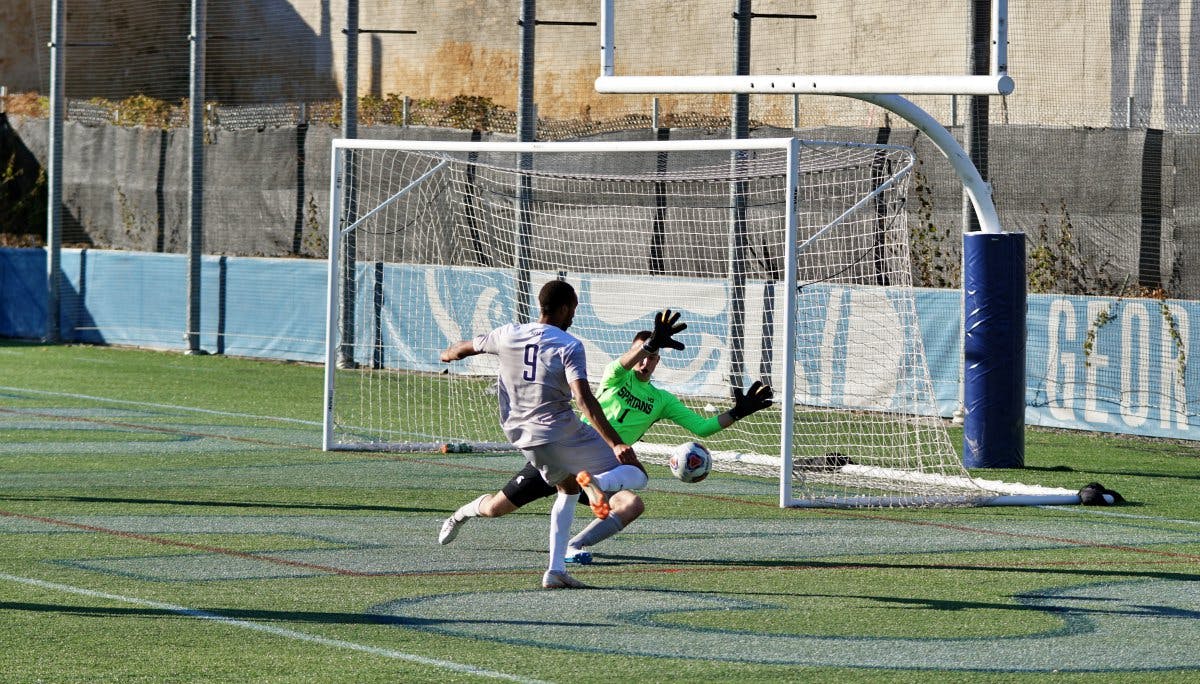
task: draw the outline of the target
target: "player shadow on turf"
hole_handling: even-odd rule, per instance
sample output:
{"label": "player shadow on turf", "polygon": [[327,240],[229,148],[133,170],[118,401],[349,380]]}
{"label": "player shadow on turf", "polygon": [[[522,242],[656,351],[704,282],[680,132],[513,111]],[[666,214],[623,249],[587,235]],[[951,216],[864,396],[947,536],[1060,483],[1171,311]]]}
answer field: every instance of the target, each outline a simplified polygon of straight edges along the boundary
{"label": "player shadow on turf", "polygon": [[193,620],[199,615],[209,615],[223,618],[264,623],[292,623],[402,626],[419,628],[445,624],[506,624],[512,626],[542,626],[579,627],[579,621],[565,619],[561,622],[516,619],[500,621],[491,618],[474,620],[465,617],[450,619],[432,619],[370,613],[323,612],[313,611],[276,611],[256,609],[233,609],[225,608],[211,609],[188,607],[186,611],[147,607],[87,606],[61,604],[0,601],[0,616],[6,611],[19,611],[93,617],[171,617]]}
{"label": "player shadow on turf", "polygon": [[1020,593],[1011,597],[1017,601],[1038,599],[1049,601],[1078,601],[1103,602],[1126,607],[1113,609],[1086,607],[1075,605],[1057,605],[998,602],[966,601],[909,597],[833,594],[805,594],[806,598],[827,598],[836,600],[857,599],[888,604],[894,604],[903,609],[932,610],[950,612],[969,610],[996,610],[1017,612],[1044,613],[1048,612],[1061,615],[1105,615],[1134,617],[1177,618],[1200,620],[1200,611],[1184,609],[1178,607],[1128,603],[1114,598],[1105,598],[1087,595],[1086,587],[1071,589],[1070,595],[1034,593]]}
{"label": "player shadow on turf", "polygon": [[376,511],[394,513],[440,513],[442,509],[410,506],[393,506],[373,504],[322,504],[310,503],[304,504],[283,502],[164,499],[133,497],[63,496],[26,496],[0,495],[0,501],[53,501],[83,503],[99,503],[217,507],[315,510],[356,511]]}

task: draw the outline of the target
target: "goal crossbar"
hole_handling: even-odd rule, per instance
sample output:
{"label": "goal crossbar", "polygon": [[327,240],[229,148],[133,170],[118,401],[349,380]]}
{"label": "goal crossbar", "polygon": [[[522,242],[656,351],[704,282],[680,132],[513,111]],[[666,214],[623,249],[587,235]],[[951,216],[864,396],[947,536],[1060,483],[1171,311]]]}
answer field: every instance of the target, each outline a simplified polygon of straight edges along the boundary
{"label": "goal crossbar", "polygon": [[798,75],[748,76],[599,76],[593,84],[597,92],[612,94],[792,94],[831,95],[882,94],[990,96],[1012,94],[1015,81],[1007,74],[967,76],[894,75]]}
{"label": "goal crossbar", "polygon": [[[438,141],[396,140],[334,139],[331,144],[335,150],[346,149],[398,150],[421,152],[484,152],[517,153],[644,152],[704,150],[742,150],[785,149],[795,138],[775,138],[676,140],[525,142]],[[838,146],[851,146],[864,148],[905,149],[901,146],[838,142]],[[815,144],[824,144],[819,141],[800,141]]]}

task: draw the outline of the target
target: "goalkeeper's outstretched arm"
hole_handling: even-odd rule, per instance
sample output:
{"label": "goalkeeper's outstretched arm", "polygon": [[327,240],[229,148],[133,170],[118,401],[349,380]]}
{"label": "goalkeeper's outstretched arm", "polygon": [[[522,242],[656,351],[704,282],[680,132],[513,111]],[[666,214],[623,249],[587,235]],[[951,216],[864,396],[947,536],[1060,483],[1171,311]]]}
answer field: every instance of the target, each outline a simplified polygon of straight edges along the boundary
{"label": "goalkeeper's outstretched arm", "polygon": [[645,358],[649,356],[657,356],[662,347],[667,347],[678,350],[686,349],[684,344],[673,337],[687,328],[687,324],[678,322],[681,314],[667,309],[655,313],[654,331],[645,330],[638,332],[635,336],[633,345],[618,361],[627,370],[632,369]]}
{"label": "goalkeeper's outstretched arm", "polygon": [[773,391],[770,386],[765,384],[761,381],[755,381],[746,392],[739,388],[735,392],[735,399],[734,406],[727,412],[734,421],[744,418],[773,404]]}
{"label": "goalkeeper's outstretched arm", "polygon": [[739,388],[735,392],[735,401],[734,406],[714,418],[701,416],[671,394],[671,400],[664,412],[663,416],[699,437],[706,437],[731,426],[737,421],[772,405],[774,396],[771,388],[760,381],[755,381],[746,392]]}

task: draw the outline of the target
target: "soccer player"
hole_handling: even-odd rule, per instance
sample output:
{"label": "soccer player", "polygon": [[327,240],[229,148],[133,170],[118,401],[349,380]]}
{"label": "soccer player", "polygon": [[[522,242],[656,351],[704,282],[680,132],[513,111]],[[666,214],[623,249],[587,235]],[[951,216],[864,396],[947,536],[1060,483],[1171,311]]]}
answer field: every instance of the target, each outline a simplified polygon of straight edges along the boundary
{"label": "soccer player", "polygon": [[[648,479],[632,447],[624,443],[605,417],[587,381],[585,349],[579,340],[567,333],[579,301],[573,287],[563,280],[549,281],[539,292],[540,317],[536,323],[508,324],[472,339],[454,343],[441,352],[441,360],[448,363],[485,352],[499,357],[498,395],[501,424],[509,440],[521,451],[546,484],[556,487],[557,497],[551,511],[550,540],[550,563],[541,583],[544,588],[579,588],[585,586],[566,572],[564,558],[574,512],[582,486],[597,517],[604,518],[610,513],[604,492],[642,488]],[[677,323],[679,316],[667,310],[656,315],[656,335],[664,341],[687,326]],[[589,424],[584,424],[571,408],[572,396]]]}
{"label": "soccer player", "polygon": [[[771,405],[773,394],[770,387],[757,381],[745,392],[736,390],[734,407],[717,416],[705,418],[694,412],[671,393],[654,386],[650,381],[659,361],[659,349],[650,331],[639,331],[629,350],[605,369],[598,398],[605,416],[626,444],[636,443],[653,424],[661,419],[671,420],[698,437],[707,437],[743,418]],[[472,517],[501,517],[531,502],[555,494],[555,489],[545,484],[528,464],[510,480],[500,492],[483,495],[461,507],[443,523],[438,542],[446,545],[455,538],[465,522]],[[611,511],[607,518],[595,520],[569,541],[565,562],[585,564],[592,562],[591,552],[586,549],[618,533],[641,515],[645,508],[641,497],[632,491],[624,490],[613,494],[609,500]],[[670,339],[665,346],[682,350],[682,343]]]}

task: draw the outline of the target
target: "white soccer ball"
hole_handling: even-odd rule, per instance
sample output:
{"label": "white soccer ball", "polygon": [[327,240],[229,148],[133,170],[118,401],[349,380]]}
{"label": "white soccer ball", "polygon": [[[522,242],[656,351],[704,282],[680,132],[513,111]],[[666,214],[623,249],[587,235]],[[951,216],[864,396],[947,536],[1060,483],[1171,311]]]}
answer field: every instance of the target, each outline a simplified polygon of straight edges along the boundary
{"label": "white soccer ball", "polygon": [[712,463],[711,455],[707,448],[700,443],[690,442],[676,447],[669,459],[669,466],[673,475],[683,482],[690,483],[700,482],[707,477],[711,469]]}

